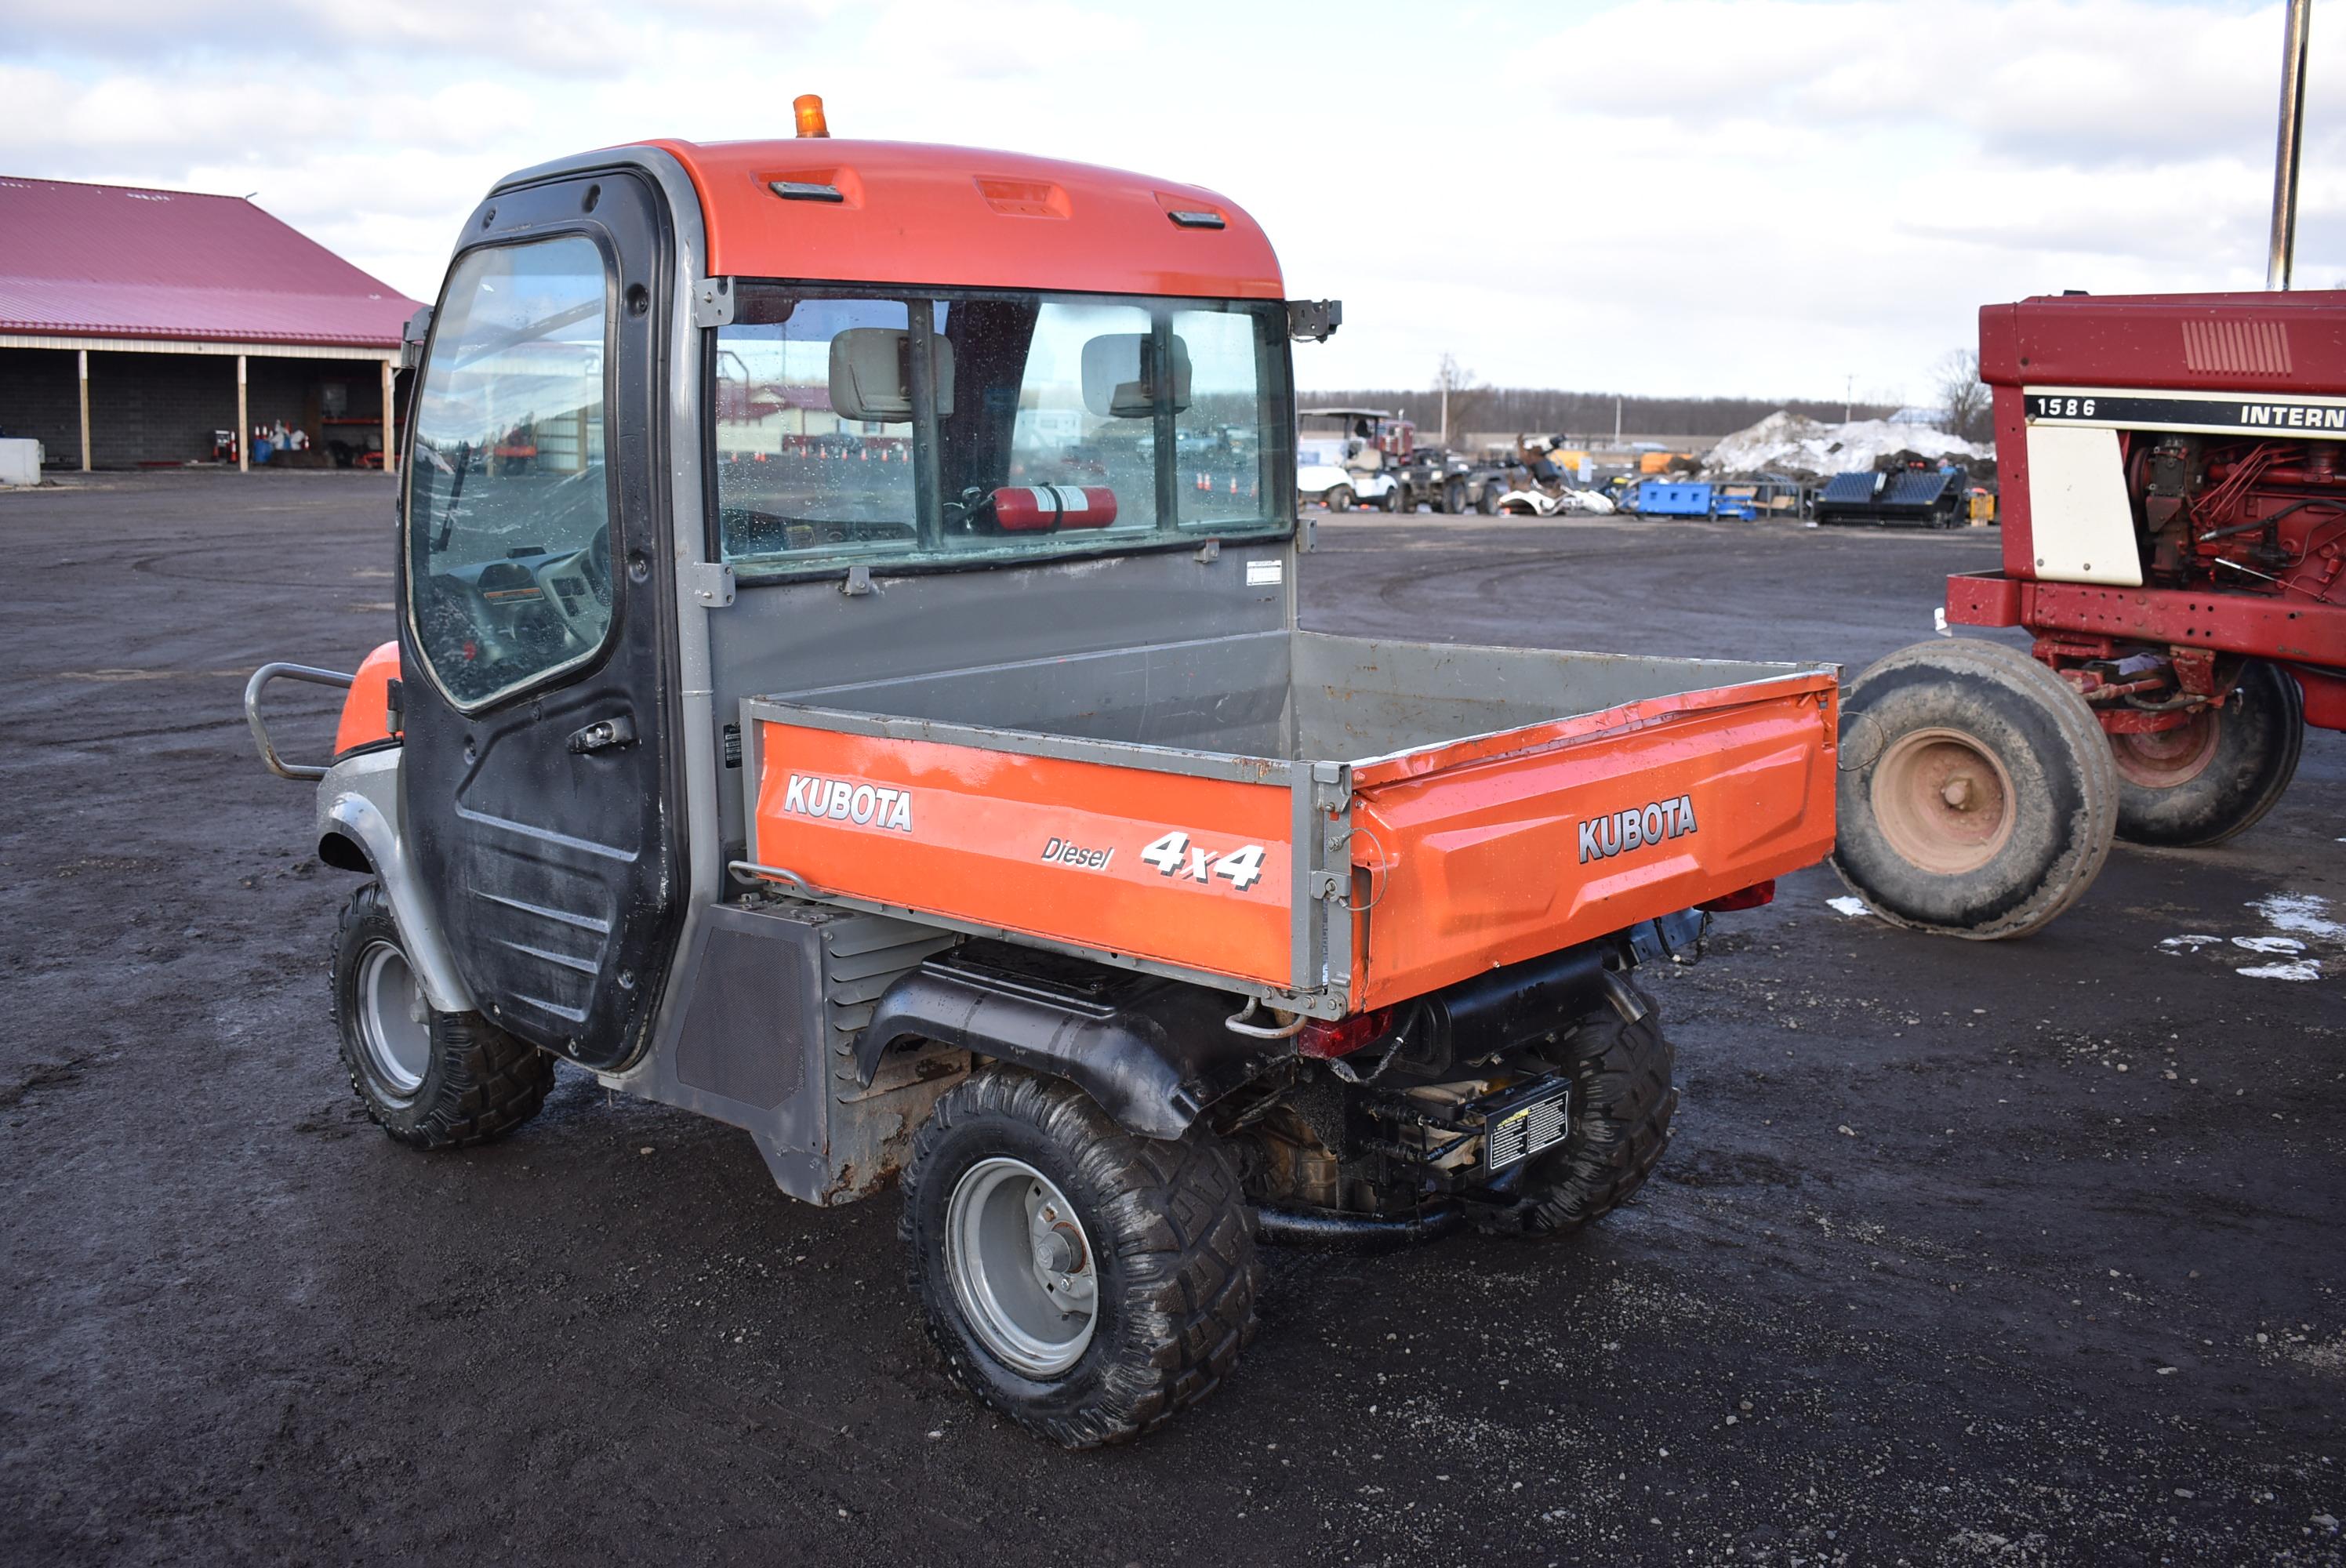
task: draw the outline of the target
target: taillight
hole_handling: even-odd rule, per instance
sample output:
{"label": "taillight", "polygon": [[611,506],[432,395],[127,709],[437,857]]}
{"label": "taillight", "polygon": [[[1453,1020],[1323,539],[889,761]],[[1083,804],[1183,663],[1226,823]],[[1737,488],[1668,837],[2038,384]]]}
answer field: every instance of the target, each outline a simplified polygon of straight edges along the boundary
{"label": "taillight", "polygon": [[1296,1038],[1300,1054],[1316,1059],[1331,1059],[1350,1054],[1374,1042],[1389,1031],[1394,1010],[1389,1006],[1331,1022],[1315,1019],[1308,1021]]}
{"label": "taillight", "polygon": [[1775,896],[1776,880],[1771,878],[1717,899],[1699,903],[1697,907],[1704,911],[1717,912],[1738,911],[1760,907],[1771,903]]}

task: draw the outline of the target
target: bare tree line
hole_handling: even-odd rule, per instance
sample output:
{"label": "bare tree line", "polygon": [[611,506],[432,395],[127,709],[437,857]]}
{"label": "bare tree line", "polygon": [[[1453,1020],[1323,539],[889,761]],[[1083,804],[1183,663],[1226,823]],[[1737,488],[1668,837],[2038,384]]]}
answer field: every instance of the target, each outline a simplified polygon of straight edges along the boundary
{"label": "bare tree line", "polygon": [[[1449,427],[1454,436],[1468,432],[1539,433],[1596,441],[1609,440],[1615,431],[1617,400],[1622,433],[1640,436],[1721,436],[1743,429],[1780,409],[1835,423],[1848,416],[1882,419],[1896,412],[1895,405],[1820,400],[1635,396],[1549,389],[1454,385],[1449,393]],[[1440,389],[1386,389],[1299,392],[1300,406],[1361,406],[1406,411],[1428,441],[1440,427]]]}

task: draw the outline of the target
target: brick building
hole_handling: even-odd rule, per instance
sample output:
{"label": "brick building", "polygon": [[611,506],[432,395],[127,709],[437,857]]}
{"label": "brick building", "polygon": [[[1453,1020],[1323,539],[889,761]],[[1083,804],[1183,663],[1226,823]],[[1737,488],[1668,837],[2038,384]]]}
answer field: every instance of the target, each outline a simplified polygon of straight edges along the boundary
{"label": "brick building", "polygon": [[307,432],[311,451],[291,457],[306,463],[380,463],[392,441],[393,387],[403,323],[419,306],[242,199],[0,176],[0,433],[41,440],[49,467],[124,468],[211,459],[219,433],[233,433],[239,464],[249,463],[251,428],[282,423]]}

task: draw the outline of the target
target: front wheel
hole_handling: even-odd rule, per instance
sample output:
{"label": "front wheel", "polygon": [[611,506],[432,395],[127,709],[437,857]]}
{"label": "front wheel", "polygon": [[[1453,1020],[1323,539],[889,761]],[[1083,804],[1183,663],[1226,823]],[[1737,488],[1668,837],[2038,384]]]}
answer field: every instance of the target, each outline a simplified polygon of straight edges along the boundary
{"label": "front wheel", "polygon": [[1499,503],[1502,491],[1495,484],[1486,484],[1477,500],[1475,508],[1478,514],[1486,516],[1498,515],[1501,510]]}
{"label": "front wheel", "polygon": [[484,1144],[536,1115],[554,1083],[554,1060],[474,1013],[448,1013],[431,1008],[414,974],[388,902],[378,884],[369,882],[352,895],[339,923],[332,964],[334,1006],[343,1061],[352,1086],[370,1115],[392,1138],[428,1150]]}
{"label": "front wheel", "polygon": [[2092,711],[2073,688],[2041,664],[2013,648],[1980,640],[1956,639],[1910,646],[1870,666],[1843,693],[1837,797],[1839,831],[1831,862],[1848,886],[1892,924],[1978,940],[2021,936],[2050,921],[2091,886],[2107,855],[2116,824],[2118,781],[2108,744]]}
{"label": "front wheel", "polygon": [[1674,1049],[1662,1033],[1658,1003],[1634,983],[1625,983],[1646,1010],[1638,1021],[1628,1023],[1609,1008],[1583,1022],[1563,1047],[1572,1054],[1570,1127],[1563,1142],[1536,1157],[1522,1174],[1508,1202],[1471,1206],[1470,1220],[1485,1232],[1536,1237],[1576,1231],[1627,1201],[1646,1181],[1665,1150],[1678,1095],[1674,1084]]}
{"label": "front wheel", "polygon": [[1348,486],[1338,485],[1327,492],[1323,502],[1329,511],[1340,513],[1348,512],[1352,508],[1355,498],[1353,491]]}
{"label": "front wheel", "polygon": [[1469,508],[1468,488],[1464,481],[1452,481],[1444,488],[1436,504],[1436,510],[1447,514],[1458,515],[1465,514]]}
{"label": "front wheel", "polygon": [[901,1234],[910,1251],[910,1280],[950,1377],[986,1407],[1071,1449],[1130,1440],[1210,1394],[1232,1370],[1253,1331],[1259,1264],[1237,1174],[1221,1151],[1198,1136],[1172,1143],[1130,1135],[1073,1085],[1011,1068],[984,1067],[945,1094],[916,1136],[904,1176]]}
{"label": "front wheel", "polygon": [[1382,507],[1387,514],[1399,514],[1413,510],[1406,486],[1397,483],[1389,489],[1382,499]]}
{"label": "front wheel", "polygon": [[2119,780],[2117,835],[2133,842],[2170,847],[2199,847],[2221,842],[2259,821],[2284,794],[2299,763],[2304,730],[2301,691],[2294,677],[2265,661],[2249,661],[2224,707],[2201,709],[2180,728],[2151,733],[2111,733],[2109,741]]}

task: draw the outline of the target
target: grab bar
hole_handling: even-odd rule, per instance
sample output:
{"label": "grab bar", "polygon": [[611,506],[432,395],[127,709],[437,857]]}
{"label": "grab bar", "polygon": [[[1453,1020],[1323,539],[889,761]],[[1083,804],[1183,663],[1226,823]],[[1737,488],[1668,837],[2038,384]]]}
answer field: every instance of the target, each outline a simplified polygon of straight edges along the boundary
{"label": "grab bar", "polygon": [[265,665],[254,671],[244,691],[244,706],[248,723],[263,762],[273,774],[288,779],[312,780],[323,778],[328,771],[327,766],[289,763],[283,760],[271,742],[260,708],[260,695],[270,683],[280,678],[289,678],[323,686],[347,689],[354,684],[353,675],[279,661]]}

